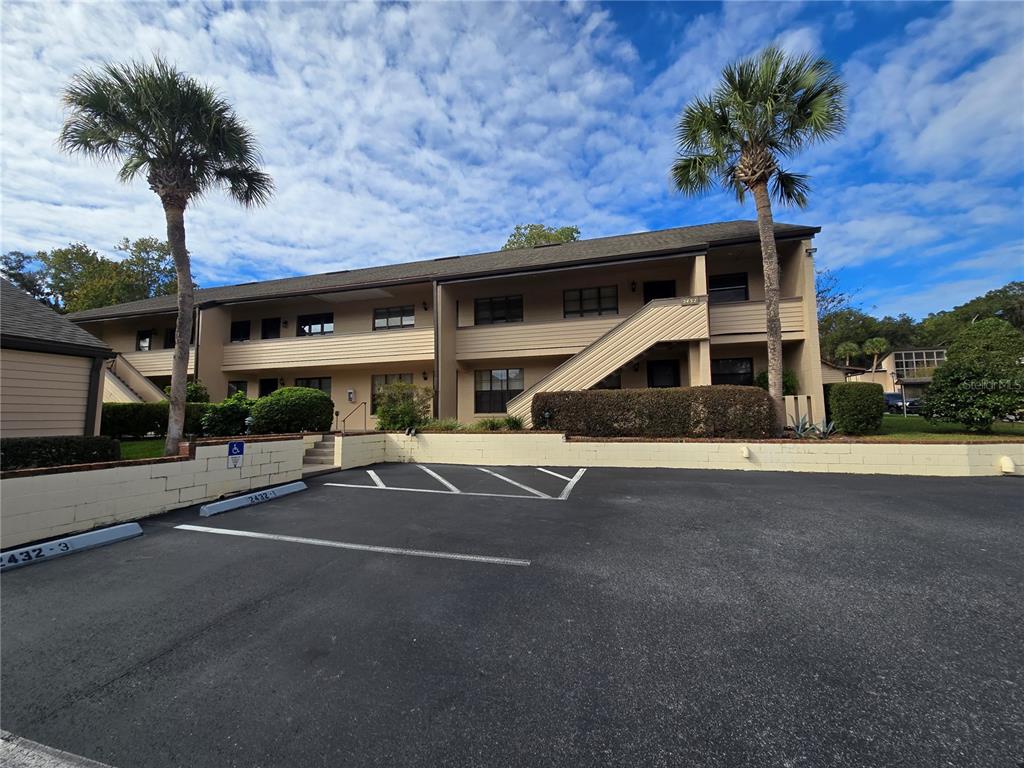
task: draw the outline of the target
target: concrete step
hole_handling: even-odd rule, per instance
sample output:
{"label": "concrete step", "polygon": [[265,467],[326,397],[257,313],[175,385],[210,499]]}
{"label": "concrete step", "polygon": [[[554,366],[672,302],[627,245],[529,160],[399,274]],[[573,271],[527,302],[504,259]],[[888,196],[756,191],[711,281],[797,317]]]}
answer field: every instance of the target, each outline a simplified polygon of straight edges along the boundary
{"label": "concrete step", "polygon": [[327,440],[317,441],[314,445],[314,449],[328,449],[333,450],[334,444],[333,437],[331,440]]}
{"label": "concrete step", "polygon": [[310,456],[325,457],[334,457],[334,447],[328,448],[317,448],[307,449],[305,454],[308,458]]}
{"label": "concrete step", "polygon": [[333,455],[329,456],[307,456],[304,458],[303,465],[309,465],[313,464],[320,465],[333,465],[334,462]]}

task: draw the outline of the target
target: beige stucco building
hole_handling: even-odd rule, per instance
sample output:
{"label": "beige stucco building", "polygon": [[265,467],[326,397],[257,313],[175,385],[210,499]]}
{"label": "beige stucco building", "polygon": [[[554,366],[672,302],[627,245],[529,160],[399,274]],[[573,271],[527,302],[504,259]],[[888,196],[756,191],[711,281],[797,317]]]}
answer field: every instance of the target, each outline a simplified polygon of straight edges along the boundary
{"label": "beige stucco building", "polygon": [[[241,389],[253,398],[285,385],[314,386],[329,392],[347,429],[373,428],[373,390],[381,384],[400,378],[435,390],[435,415],[465,421],[508,412],[528,418],[531,395],[544,390],[602,387],[652,387],[751,382],[767,365],[761,253],[755,221],[737,221],[199,290],[197,294],[197,329],[189,366],[217,400]],[[784,365],[796,373],[806,406],[817,419],[823,417],[822,378],[816,320],[812,239],[819,228],[776,224],[781,273],[781,307]],[[76,313],[70,318],[118,351],[120,363],[161,386],[169,381],[175,317],[174,296]]]}
{"label": "beige stucco building", "polygon": [[115,356],[108,345],[31,297],[0,277],[0,435],[7,437],[98,435],[102,403],[104,362]]}

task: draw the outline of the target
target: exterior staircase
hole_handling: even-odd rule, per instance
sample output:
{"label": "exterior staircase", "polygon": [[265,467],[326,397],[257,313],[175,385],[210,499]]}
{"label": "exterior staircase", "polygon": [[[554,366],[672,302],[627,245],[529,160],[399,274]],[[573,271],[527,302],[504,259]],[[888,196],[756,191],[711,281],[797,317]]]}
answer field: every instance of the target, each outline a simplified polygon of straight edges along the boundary
{"label": "exterior staircase", "polygon": [[311,447],[306,450],[303,461],[304,465],[304,469],[314,469],[325,465],[330,466],[334,465],[335,447],[335,436],[332,434],[325,434]]}
{"label": "exterior staircase", "polygon": [[709,325],[707,299],[703,296],[652,300],[581,351],[567,360],[542,379],[508,402],[507,413],[511,416],[519,416],[527,428],[532,426],[532,397],[539,392],[581,390],[591,388],[610,373],[638,357],[658,342],[700,340],[709,338]]}
{"label": "exterior staircase", "polygon": [[109,362],[104,374],[103,402],[155,402],[167,399],[164,392],[144,376],[120,354],[113,360]]}

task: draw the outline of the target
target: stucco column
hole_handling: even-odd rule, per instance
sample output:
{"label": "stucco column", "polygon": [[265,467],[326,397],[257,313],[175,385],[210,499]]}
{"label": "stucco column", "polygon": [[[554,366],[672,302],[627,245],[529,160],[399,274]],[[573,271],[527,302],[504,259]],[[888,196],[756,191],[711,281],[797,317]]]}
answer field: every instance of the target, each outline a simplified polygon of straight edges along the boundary
{"label": "stucco column", "polygon": [[230,341],[230,328],[231,318],[230,311],[222,306],[200,309],[198,331],[196,335],[197,343],[197,360],[196,376],[207,388],[211,402],[218,402],[227,397],[227,377],[222,370],[224,348]]}
{"label": "stucco column", "polygon": [[825,410],[816,302],[816,285],[815,264],[812,252],[812,240],[801,241],[796,263],[801,265],[799,278],[801,289],[804,333],[805,339],[800,347],[799,358],[799,376],[801,393],[811,395],[812,420],[819,422],[825,419]]}
{"label": "stucco column", "polygon": [[457,386],[458,370],[456,356],[456,330],[458,321],[456,301],[449,286],[435,283],[434,290],[435,354],[434,366],[435,396],[435,412],[438,419],[458,418]]}

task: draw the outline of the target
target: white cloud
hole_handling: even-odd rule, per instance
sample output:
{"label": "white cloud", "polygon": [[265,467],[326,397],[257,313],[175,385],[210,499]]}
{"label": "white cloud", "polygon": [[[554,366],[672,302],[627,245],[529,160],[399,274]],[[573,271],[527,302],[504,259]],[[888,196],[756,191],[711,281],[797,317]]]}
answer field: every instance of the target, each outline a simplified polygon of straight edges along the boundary
{"label": "white cloud", "polygon": [[[117,239],[164,232],[160,205],[144,184],[120,186],[111,167],[58,154],[54,141],[61,122],[60,90],[74,72],[107,59],[146,58],[156,50],[227,95],[261,140],[278,192],[266,210],[242,211],[216,192],[189,211],[188,234],[198,279],[207,284],[472,252],[500,246],[514,223],[578,224],[588,237],[711,220],[753,217],[725,194],[687,201],[671,192],[668,178],[676,114],[689,99],[713,86],[724,64],[773,40],[790,50],[823,50],[828,24],[799,3],[726,4],[714,12],[695,12],[692,6],[660,6],[653,10],[675,29],[668,64],[655,68],[643,48],[621,34],[608,10],[594,4],[422,4],[378,6],[352,3],[180,4],[144,3],[6,3],[2,32],[2,249],[35,250],[80,239],[109,252]],[[851,128],[840,141],[797,158],[793,169],[813,172],[814,206],[806,213],[779,211],[776,218],[823,225],[818,257],[829,265],[910,264],[927,280],[958,255],[967,266],[956,277],[971,281],[984,269],[992,288],[1021,265],[971,261],[992,247],[1024,241],[1020,175],[1024,142],[1022,20],[1005,6],[972,5],[949,8],[907,27],[852,55],[843,68],[851,88]],[[858,24],[853,5],[835,14],[834,28]]]}

